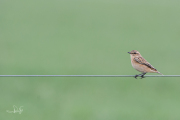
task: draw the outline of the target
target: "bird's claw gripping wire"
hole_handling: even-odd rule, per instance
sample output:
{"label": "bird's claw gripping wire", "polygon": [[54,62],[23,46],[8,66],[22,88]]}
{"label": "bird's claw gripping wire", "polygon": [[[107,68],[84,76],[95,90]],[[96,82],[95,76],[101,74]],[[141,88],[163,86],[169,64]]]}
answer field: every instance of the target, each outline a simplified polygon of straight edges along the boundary
{"label": "bird's claw gripping wire", "polygon": [[141,78],[141,79],[146,77],[143,76],[147,73],[141,73],[143,74],[135,75],[136,80],[139,75]]}
{"label": "bird's claw gripping wire", "polygon": [[140,75],[135,75],[136,80],[137,78],[137,77]]}

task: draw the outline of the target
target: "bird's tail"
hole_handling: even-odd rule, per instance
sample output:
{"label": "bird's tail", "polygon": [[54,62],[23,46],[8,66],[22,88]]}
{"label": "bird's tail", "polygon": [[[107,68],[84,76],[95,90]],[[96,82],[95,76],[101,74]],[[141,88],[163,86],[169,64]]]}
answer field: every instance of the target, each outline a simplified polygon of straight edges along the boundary
{"label": "bird's tail", "polygon": [[157,71],[157,73],[161,74],[162,76],[163,74]]}

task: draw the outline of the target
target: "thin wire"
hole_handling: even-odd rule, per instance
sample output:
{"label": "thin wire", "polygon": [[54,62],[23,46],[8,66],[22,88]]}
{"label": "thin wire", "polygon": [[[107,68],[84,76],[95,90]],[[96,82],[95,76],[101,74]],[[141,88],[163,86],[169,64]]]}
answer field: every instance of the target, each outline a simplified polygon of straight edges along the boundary
{"label": "thin wire", "polygon": [[[135,75],[0,75],[0,77],[135,77]],[[180,75],[146,75],[143,77],[180,77]]]}

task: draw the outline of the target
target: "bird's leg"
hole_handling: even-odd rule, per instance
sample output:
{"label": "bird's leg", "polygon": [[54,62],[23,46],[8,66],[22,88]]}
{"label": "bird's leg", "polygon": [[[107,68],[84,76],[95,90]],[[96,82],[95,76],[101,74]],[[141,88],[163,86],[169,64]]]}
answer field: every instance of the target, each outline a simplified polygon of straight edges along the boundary
{"label": "bird's leg", "polygon": [[142,76],[144,74],[137,74],[139,75],[135,75],[136,80],[138,76]]}
{"label": "bird's leg", "polygon": [[143,73],[142,72],[141,79],[146,77],[143,76],[147,73]]}
{"label": "bird's leg", "polygon": [[143,74],[135,75],[136,80],[139,75],[141,78],[141,79],[146,77],[143,76],[147,73],[141,73]]}

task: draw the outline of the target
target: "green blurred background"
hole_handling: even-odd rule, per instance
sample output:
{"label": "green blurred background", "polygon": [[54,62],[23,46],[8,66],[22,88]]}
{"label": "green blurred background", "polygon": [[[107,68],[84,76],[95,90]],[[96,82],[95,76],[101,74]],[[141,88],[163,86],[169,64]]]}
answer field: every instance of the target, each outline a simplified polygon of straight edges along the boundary
{"label": "green blurred background", "polygon": [[[46,0],[32,0],[28,1],[20,0],[0,0],[0,46],[0,74],[5,75],[134,75],[139,73],[132,68],[128,52],[132,50],[137,50],[156,68],[165,75],[179,75],[179,68],[180,20],[180,1],[176,0],[153,0],[149,1],[139,0]],[[180,88],[179,86],[180,82],[179,78],[153,78],[148,77],[144,79],[125,78],[101,77],[96,78],[92,77],[81,78],[55,77],[0,77],[0,119],[7,120],[47,120],[51,119],[68,120],[180,120]],[[6,110],[13,110],[13,105],[19,106],[24,106],[22,114],[15,113],[7,113]],[[147,74],[151,76],[157,74]]]}

